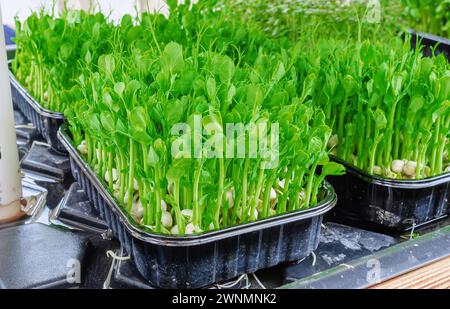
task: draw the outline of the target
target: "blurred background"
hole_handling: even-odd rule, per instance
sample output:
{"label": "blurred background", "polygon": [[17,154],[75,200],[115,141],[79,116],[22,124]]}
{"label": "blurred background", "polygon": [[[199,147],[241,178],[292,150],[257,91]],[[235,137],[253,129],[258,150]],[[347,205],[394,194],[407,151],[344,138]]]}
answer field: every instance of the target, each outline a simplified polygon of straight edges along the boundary
{"label": "blurred background", "polygon": [[[56,11],[63,6],[64,0],[0,0],[0,2],[2,9],[3,22],[8,25],[13,26],[14,24],[14,17],[17,15],[22,20],[29,16],[31,11],[43,7],[48,10],[52,10],[53,5]],[[104,13],[111,13],[111,16],[115,21],[125,14],[135,15],[137,10],[143,9],[166,11],[165,0],[96,0],[92,2],[98,5]],[[90,0],[67,0],[67,6],[75,8],[89,8]]]}

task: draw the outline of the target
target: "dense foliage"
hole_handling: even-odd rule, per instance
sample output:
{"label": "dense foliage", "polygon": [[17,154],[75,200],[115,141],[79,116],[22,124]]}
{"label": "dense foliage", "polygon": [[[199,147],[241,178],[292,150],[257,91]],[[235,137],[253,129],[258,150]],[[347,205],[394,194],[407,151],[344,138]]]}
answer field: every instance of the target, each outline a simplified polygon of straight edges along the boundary
{"label": "dense foliage", "polygon": [[416,30],[448,38],[450,38],[450,0],[401,0],[404,11],[405,17],[410,27]]}
{"label": "dense foliage", "polygon": [[61,18],[55,18],[42,12],[34,13],[23,23],[16,19],[16,34],[15,42],[19,47],[12,65],[14,73],[32,95],[45,108],[55,111],[63,111],[66,105],[66,91],[70,90],[80,72],[80,61],[88,61],[97,62],[98,56],[110,48],[108,39],[112,31],[112,24],[107,21],[103,14],[89,14],[77,11],[66,11]]}
{"label": "dense foliage", "polygon": [[[392,19],[385,18],[383,23],[370,23],[361,5],[343,9],[338,0],[319,7],[289,7],[285,14],[278,14],[278,3],[205,0],[195,4],[176,5],[176,1],[169,1],[171,15],[144,14],[137,19],[127,15],[115,26],[101,14],[66,12],[59,19],[43,13],[33,15],[23,24],[17,23],[19,50],[12,71],[44,106],[65,112],[74,144],[119,202],[137,222],[155,232],[182,235],[223,228],[317,205],[323,196],[321,189],[325,176],[343,174],[342,166],[329,161],[328,152],[370,173],[393,178],[421,178],[440,174],[449,170],[450,70],[448,61],[442,56],[425,58],[419,50],[410,51],[410,37],[401,38]],[[249,144],[262,133],[253,128],[228,136],[228,123],[265,125],[269,144],[278,150],[276,167],[268,168],[273,158],[253,153]],[[245,145],[245,152],[240,156],[231,157],[210,155],[216,153],[238,152],[237,145]],[[178,123],[186,123],[188,131],[173,133]],[[225,134],[223,142],[211,143],[210,136]],[[173,153],[174,145],[184,145],[183,141],[193,142],[193,149],[178,147]],[[207,149],[194,147],[199,140]],[[198,122],[203,131],[196,134]]]}
{"label": "dense foliage", "polygon": [[[107,48],[82,53],[78,58],[78,70],[65,85],[66,114],[75,144],[121,204],[139,222],[157,233],[190,234],[228,226],[314,206],[323,198],[322,184],[326,175],[342,173],[342,166],[328,161],[326,145],[331,133],[322,111],[306,102],[310,96],[312,84],[307,80],[299,80],[293,64],[300,54],[300,48],[284,49],[257,28],[227,18],[219,11],[211,10],[212,1],[204,1],[189,9],[189,4],[178,6],[172,5],[169,19],[159,14],[145,14],[137,21],[125,15],[119,25],[113,27],[103,42]],[[267,169],[271,159],[260,155],[255,158],[250,152],[249,142],[256,139],[262,132],[252,129],[237,132],[235,145],[229,144],[229,137],[213,150],[225,153],[238,145],[246,144],[244,156],[228,157],[210,157],[205,149],[202,154],[184,149],[173,157],[171,149],[178,138],[185,138],[195,143],[196,134],[172,136],[172,129],[178,122],[186,123],[194,131],[195,119],[200,117],[203,130],[213,127],[214,133],[225,132],[227,123],[266,124],[268,142],[276,151],[279,163]],[[111,26],[107,21],[98,19],[96,27],[104,29]],[[272,124],[279,124],[279,136],[272,136]],[[201,143],[207,142],[206,136],[200,136]],[[322,166],[321,173],[316,175],[317,166]],[[45,23],[49,17],[44,15],[41,20]],[[79,28],[85,27],[80,19]],[[19,59],[19,69],[23,62]]]}
{"label": "dense foliage", "polygon": [[422,178],[441,174],[448,169],[450,110],[450,64],[443,55],[426,59],[419,50],[411,51],[409,39],[403,40],[398,38],[390,40],[389,45],[381,42],[370,41],[356,42],[327,41],[319,44],[317,48],[318,52],[311,52],[301,65],[315,74],[316,86],[313,97],[314,105],[322,107],[335,135],[329,140],[329,149],[339,158],[371,173],[380,174],[390,178]]}

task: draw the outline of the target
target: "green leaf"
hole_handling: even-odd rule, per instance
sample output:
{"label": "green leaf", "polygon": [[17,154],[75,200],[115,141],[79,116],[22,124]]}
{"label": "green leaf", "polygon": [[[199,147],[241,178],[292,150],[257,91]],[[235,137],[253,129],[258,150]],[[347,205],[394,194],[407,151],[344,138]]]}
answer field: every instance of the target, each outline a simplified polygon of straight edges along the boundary
{"label": "green leaf", "polygon": [[176,99],[169,102],[165,111],[165,118],[169,126],[171,126],[181,121],[184,115],[185,110],[184,109],[183,102],[182,104],[181,100]]}
{"label": "green leaf", "polygon": [[345,174],[345,167],[342,165],[335,162],[329,162],[324,165],[323,165],[321,174],[325,176],[329,176],[334,175],[332,176],[337,176]]}
{"label": "green leaf", "polygon": [[143,106],[136,106],[131,112],[129,118],[130,125],[132,126],[135,131],[141,132],[145,131],[147,126],[146,121],[146,116],[145,118],[146,112]]}
{"label": "green leaf", "polygon": [[351,96],[356,90],[357,86],[356,80],[350,75],[346,75],[343,80],[343,84],[344,90],[347,95],[347,96]]}
{"label": "green leaf", "polygon": [[448,113],[450,110],[450,102],[449,100],[445,100],[440,104],[439,105],[437,109],[432,113],[432,121],[434,122],[440,117],[446,113]]}
{"label": "green leaf", "polygon": [[105,55],[103,55],[99,57],[98,63],[100,70],[102,70],[105,74],[110,75],[112,75],[115,69],[115,60],[113,56],[109,54]]}
{"label": "green leaf", "polygon": [[218,55],[214,55],[212,63],[212,69],[214,73],[219,79],[221,83],[228,84],[230,83],[235,73],[235,66],[233,61],[229,57],[225,56]]}
{"label": "green leaf", "polygon": [[184,175],[188,174],[189,170],[192,166],[192,160],[190,159],[176,159],[172,164],[166,175],[168,181],[171,182],[176,182],[180,180]]}
{"label": "green leaf", "polygon": [[111,133],[115,132],[115,123],[113,118],[110,113],[102,112],[100,115],[100,120],[103,127],[106,131]]}
{"label": "green leaf", "polygon": [[159,157],[155,150],[153,146],[150,146],[148,153],[148,162],[149,166],[154,167],[159,163]]}
{"label": "green leaf", "polygon": [[206,88],[208,96],[210,100],[215,100],[216,98],[216,93],[217,91],[216,86],[216,82],[214,78],[208,78],[206,82]]}
{"label": "green leaf", "polygon": [[402,88],[404,80],[404,78],[403,74],[402,74],[397,73],[393,76],[391,85],[393,93],[394,96],[397,97],[400,95]]}
{"label": "green leaf", "polygon": [[384,113],[381,109],[376,109],[376,110],[374,113],[374,117],[375,125],[378,130],[383,129],[387,126],[387,121],[386,117]]}
{"label": "green leaf", "polygon": [[409,106],[409,110],[414,114],[416,113],[424,106],[425,100],[422,96],[416,96],[412,98]]}
{"label": "green leaf", "polygon": [[279,62],[274,72],[273,71],[272,79],[272,83],[276,84],[277,83],[284,77],[285,73],[286,73],[284,64],[281,62]]}
{"label": "green leaf", "polygon": [[143,30],[142,31],[142,26],[134,26],[128,31],[127,36],[128,42],[133,42],[140,38]]}
{"label": "green leaf", "polygon": [[180,44],[173,42],[169,42],[166,46],[162,54],[161,60],[161,64],[163,68],[171,71],[177,73],[175,72],[180,72],[182,71],[184,67],[183,50],[182,46]]}
{"label": "green leaf", "polygon": [[119,95],[121,98],[125,89],[125,84],[123,82],[119,82],[114,85],[114,89],[115,93]]}
{"label": "green leaf", "polygon": [[144,145],[146,145],[150,144],[152,139],[151,138],[145,131],[140,131],[132,130],[131,134],[134,140]]}

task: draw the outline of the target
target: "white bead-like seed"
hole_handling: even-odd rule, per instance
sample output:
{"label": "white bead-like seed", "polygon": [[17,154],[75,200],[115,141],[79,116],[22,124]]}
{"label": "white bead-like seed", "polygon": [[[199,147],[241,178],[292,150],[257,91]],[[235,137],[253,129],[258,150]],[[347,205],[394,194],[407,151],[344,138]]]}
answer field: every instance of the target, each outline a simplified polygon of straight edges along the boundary
{"label": "white bead-like seed", "polygon": [[87,145],[85,141],[81,141],[83,142],[77,147],[77,150],[81,153],[79,154],[86,155],[88,154],[88,150]]}
{"label": "white bead-like seed", "polygon": [[178,225],[174,225],[171,229],[171,231],[170,229],[171,234],[176,235],[180,234],[179,233]]}
{"label": "white bead-like seed", "polygon": [[373,169],[373,174],[377,175],[381,175],[383,171],[382,172],[382,168],[378,166],[374,166]]}
{"label": "white bead-like seed", "polygon": [[162,210],[166,212],[168,211],[168,207],[166,202],[163,200],[161,200],[161,206]]}
{"label": "white bead-like seed", "polygon": [[402,160],[394,160],[393,162],[392,160],[391,168],[392,172],[396,173],[400,173],[402,172],[405,165],[405,162]]}
{"label": "white bead-like seed", "polygon": [[403,173],[407,176],[411,177],[415,175],[417,164],[417,162],[413,161],[407,161],[403,168]]}
{"label": "white bead-like seed", "polygon": [[270,194],[270,200],[271,202],[275,202],[277,198],[277,194],[275,190],[272,188],[271,187]]}
{"label": "white bead-like seed", "polygon": [[165,228],[169,228],[172,227],[173,223],[172,215],[168,212],[164,211],[162,214],[161,223]]}
{"label": "white bead-like seed", "polygon": [[188,222],[192,222],[193,218],[193,210],[191,209],[183,209],[181,212],[182,215],[186,218]]}
{"label": "white bead-like seed", "polygon": [[195,229],[194,225],[192,224],[194,223],[191,223],[187,224],[187,225],[185,229],[185,233],[186,235],[190,235],[194,233]]}
{"label": "white bead-like seed", "polygon": [[226,192],[226,199],[228,202],[230,208],[232,208],[234,205],[234,194],[233,190],[230,190]]}
{"label": "white bead-like seed", "polygon": [[327,145],[328,149],[334,149],[338,144],[338,136],[339,135],[335,134],[331,136],[328,141]]}
{"label": "white bead-like seed", "polygon": [[132,208],[132,216],[135,218],[140,219],[144,216],[143,215],[144,210],[142,204],[140,200],[137,200],[139,201],[133,203]]}

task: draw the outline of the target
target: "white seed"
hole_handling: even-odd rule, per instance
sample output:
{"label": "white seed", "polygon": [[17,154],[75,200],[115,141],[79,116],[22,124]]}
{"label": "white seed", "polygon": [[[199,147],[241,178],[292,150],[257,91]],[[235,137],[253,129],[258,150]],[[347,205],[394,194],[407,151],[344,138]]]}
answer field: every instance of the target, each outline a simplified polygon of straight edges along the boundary
{"label": "white seed", "polygon": [[450,172],[450,165],[445,168],[445,172]]}
{"label": "white seed", "polygon": [[170,229],[171,234],[178,235],[179,233],[178,225],[174,225],[171,229],[171,231]]}
{"label": "white seed", "polygon": [[[118,178],[117,170],[114,167],[112,170],[112,178],[114,183],[117,182]],[[110,178],[110,173],[111,172],[107,171],[105,173],[105,181],[108,182],[109,182]]]}
{"label": "white seed", "polygon": [[193,218],[193,210],[191,209],[183,209],[181,212],[182,215],[186,218],[188,222],[192,222]]}
{"label": "white seed", "polygon": [[228,202],[230,208],[232,208],[234,205],[234,192],[232,189],[226,192],[226,198]]}
{"label": "white seed", "polygon": [[275,210],[271,208],[269,208],[269,212],[267,213],[269,213],[269,217],[272,216],[276,215],[276,210]]}
{"label": "white seed", "polygon": [[48,101],[49,97],[49,95],[48,91],[45,91],[43,95],[43,97],[44,101]]}
{"label": "white seed", "polygon": [[195,229],[194,225],[192,224],[194,223],[191,223],[187,224],[187,225],[185,229],[185,233],[186,235],[190,235],[194,233]]}
{"label": "white seed", "polygon": [[161,200],[161,206],[162,210],[166,212],[168,211],[168,207],[166,202],[163,200]]}
{"label": "white seed", "polygon": [[77,148],[77,149],[82,155],[86,155],[88,154],[88,150],[87,145],[85,141],[83,141]]}
{"label": "white seed", "polygon": [[131,212],[133,217],[139,219],[140,219],[144,216],[143,215],[144,210],[142,204],[140,200],[137,200],[139,201],[133,203],[132,207],[132,211]]}
{"label": "white seed", "polygon": [[272,188],[271,187],[270,194],[270,201],[272,202],[276,201],[277,197],[277,195],[276,191]]}
{"label": "white seed", "polygon": [[382,173],[382,168],[378,166],[374,166],[373,169],[373,174],[377,175],[381,175]]}
{"label": "white seed", "polygon": [[334,149],[338,144],[338,136],[339,135],[335,134],[331,136],[328,141],[327,145],[328,149]]}
{"label": "white seed", "polygon": [[391,165],[391,168],[392,172],[396,173],[400,173],[402,172],[405,165],[405,162],[402,160],[394,160]]}
{"label": "white seed", "polygon": [[216,228],[215,227],[213,223],[211,222],[209,225],[209,230],[212,231]]}
{"label": "white seed", "polygon": [[407,176],[411,177],[415,175],[417,164],[417,162],[413,161],[407,161],[403,168],[403,173]]}
{"label": "white seed", "polygon": [[162,214],[161,222],[162,224],[165,228],[169,228],[172,227],[173,223],[172,215],[168,212],[164,211]]}
{"label": "white seed", "polygon": [[284,189],[285,184],[286,180],[284,179],[280,180],[279,179],[278,183],[281,188]]}
{"label": "white seed", "polygon": [[238,208],[237,215],[238,219],[241,219],[242,217],[242,208],[240,208],[239,210]]}
{"label": "white seed", "polygon": [[127,203],[129,199],[129,193],[130,192],[126,191],[124,196],[124,200],[126,204]]}
{"label": "white seed", "polygon": [[301,200],[303,200],[305,198],[306,194],[305,190],[303,189],[301,190],[299,195]]}
{"label": "white seed", "polygon": [[257,209],[256,209],[254,209],[254,220],[257,220],[258,218],[258,214],[259,216],[258,211]]}
{"label": "white seed", "polygon": [[133,182],[134,190],[137,191],[139,190],[139,185],[137,180],[136,179],[135,177],[134,180],[134,184]]}

